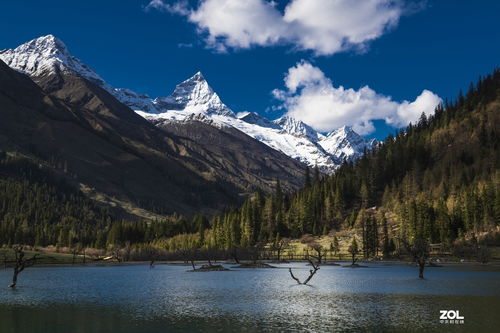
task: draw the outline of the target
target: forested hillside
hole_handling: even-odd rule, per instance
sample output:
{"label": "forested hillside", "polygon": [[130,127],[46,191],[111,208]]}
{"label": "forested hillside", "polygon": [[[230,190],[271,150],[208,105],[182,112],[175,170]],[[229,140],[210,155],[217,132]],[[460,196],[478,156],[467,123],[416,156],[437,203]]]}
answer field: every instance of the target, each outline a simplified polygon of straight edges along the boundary
{"label": "forested hillside", "polygon": [[212,220],[212,231],[207,243],[219,247],[230,247],[234,245],[249,246],[261,241],[271,241],[279,237],[298,237],[307,233],[315,235],[325,234],[329,231],[355,227],[361,230],[365,255],[374,254],[378,248],[388,252],[394,239],[405,241],[411,239],[417,234],[422,235],[431,243],[442,243],[444,248],[450,247],[456,239],[474,238],[482,234],[488,242],[499,242],[488,234],[496,229],[500,222],[500,71],[496,70],[493,74],[479,80],[464,96],[461,92],[455,102],[446,102],[436,110],[435,114],[427,117],[424,113],[417,124],[410,124],[407,129],[387,138],[380,146],[353,164],[345,164],[331,177],[322,178],[316,171],[312,177],[307,171],[304,188],[291,195],[284,194],[278,186],[274,195],[266,198],[259,194],[250,199],[237,211],[231,211]]}
{"label": "forested hillside", "polygon": [[[496,70],[493,74],[479,80],[464,96],[461,92],[455,102],[446,102],[429,117],[423,114],[418,123],[389,137],[375,149],[356,162],[345,164],[332,176],[324,177],[316,170],[306,171],[303,188],[293,193],[283,191],[278,180],[274,194],[267,196],[260,192],[256,193],[239,208],[229,208],[222,214],[210,218],[198,214],[191,220],[175,215],[165,220],[145,223],[120,221],[116,216],[77,194],[71,194],[22,174],[18,180],[6,179],[1,181],[1,224],[0,241],[5,244],[20,243],[69,246],[79,243],[90,247],[123,246],[128,242],[160,244],[171,251],[195,247],[226,249],[236,246],[247,247],[285,237],[297,238],[305,234],[321,235],[338,230],[354,228],[362,238],[362,247],[366,256],[374,255],[378,250],[388,253],[394,249],[394,243],[411,239],[417,234],[422,235],[431,243],[440,243],[447,249],[456,241],[480,237],[486,242],[498,244],[498,229],[500,221],[500,71]],[[3,156],[3,169],[9,159]]]}
{"label": "forested hillside", "polygon": [[27,244],[41,246],[61,243],[65,245],[71,245],[73,238],[90,245],[95,236],[96,230],[105,228],[111,221],[112,214],[108,208],[101,207],[80,193],[53,174],[19,156],[10,156],[0,151],[0,244]]}

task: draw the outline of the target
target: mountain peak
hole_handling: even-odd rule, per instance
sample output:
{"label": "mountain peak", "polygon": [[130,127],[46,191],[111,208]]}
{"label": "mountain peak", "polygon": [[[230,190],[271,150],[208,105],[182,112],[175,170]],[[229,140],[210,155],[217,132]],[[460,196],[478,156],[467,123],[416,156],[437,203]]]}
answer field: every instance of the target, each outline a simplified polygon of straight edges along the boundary
{"label": "mountain peak", "polygon": [[201,71],[196,72],[190,79],[187,80],[205,81],[206,81]]}
{"label": "mountain peak", "polygon": [[14,50],[20,53],[22,52],[27,53],[37,53],[46,55],[53,54],[51,55],[60,54],[69,55],[68,49],[64,43],[58,38],[51,34],[45,36],[39,37],[25,43],[19,46]]}
{"label": "mountain peak", "polygon": [[170,96],[184,96],[188,94],[193,95],[192,97],[200,98],[207,97],[211,94],[215,94],[204,77],[201,72],[197,72],[196,74],[177,85],[172,95]]}
{"label": "mountain peak", "polygon": [[191,77],[177,85],[171,96],[155,99],[154,103],[162,110],[182,110],[193,113],[197,113],[214,114],[235,117],[234,113],[224,104],[222,102],[217,94],[213,90],[208,83],[201,72],[198,72]]}
{"label": "mountain peak", "polygon": [[284,132],[294,135],[299,136],[304,136],[315,142],[319,140],[321,135],[311,127],[303,122],[304,121],[299,120],[287,115],[285,115],[275,120],[274,119],[274,123],[280,126]]}
{"label": "mountain peak", "polygon": [[65,44],[58,38],[51,34],[28,41],[14,49],[4,50],[0,51],[0,59],[12,68],[36,78],[48,74],[54,74],[60,72],[68,72],[85,78],[100,85],[104,84],[103,80],[87,66],[78,59],[72,56],[69,52]]}
{"label": "mountain peak", "polygon": [[328,133],[327,136],[327,137],[331,137],[340,135],[344,136],[348,135],[352,135],[359,136],[359,134],[355,132],[351,126],[350,126],[345,125],[335,130]]}
{"label": "mountain peak", "polygon": [[367,140],[354,131],[351,126],[343,126],[331,132],[330,132],[324,140],[320,141],[320,145],[337,159],[338,163],[340,163],[346,160],[353,160],[360,157],[365,150],[371,150],[377,144],[377,140]]}

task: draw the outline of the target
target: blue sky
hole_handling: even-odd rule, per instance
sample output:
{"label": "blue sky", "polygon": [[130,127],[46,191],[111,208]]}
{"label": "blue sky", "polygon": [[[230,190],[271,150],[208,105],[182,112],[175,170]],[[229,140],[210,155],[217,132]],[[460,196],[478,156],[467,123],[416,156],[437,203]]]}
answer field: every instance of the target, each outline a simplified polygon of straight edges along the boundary
{"label": "blue sky", "polygon": [[[401,110],[401,101],[414,101],[425,89],[442,98],[454,98],[460,89],[467,89],[469,83],[500,65],[500,37],[498,25],[500,14],[500,2],[483,0],[471,1],[442,0],[406,3],[398,2],[398,6],[404,9],[395,22],[389,22],[375,38],[338,50],[334,47],[327,49],[321,39],[311,48],[305,44],[321,34],[307,35],[298,28],[292,35],[278,27],[274,35],[264,42],[259,41],[261,30],[256,31],[249,46],[237,36],[232,40],[220,36],[227,27],[214,26],[209,10],[201,13],[200,4],[194,1],[179,10],[166,10],[159,7],[144,10],[150,1],[117,0],[97,1],[13,1],[3,2],[0,14],[0,49],[11,48],[31,39],[48,34],[53,34],[65,42],[73,55],[81,59],[114,87],[124,87],[153,96],[164,96],[170,94],[176,84],[200,70],[224,102],[235,111],[254,111],[270,118],[276,118],[290,108],[297,116],[314,123],[315,119],[323,119],[322,108],[332,104],[327,101],[313,110],[303,106],[303,102],[316,98],[319,91],[329,90],[333,95],[339,94],[338,85],[353,89],[352,94],[369,95],[366,106],[374,101],[381,107],[380,100],[394,109],[394,115]],[[352,126],[359,116],[374,124],[375,128],[360,130],[368,137],[384,138],[393,127],[401,126],[408,117],[397,118],[390,127],[382,120],[376,120],[379,110],[366,115],[362,105],[340,117],[332,113],[314,126],[322,130],[345,123]],[[307,78],[298,78],[298,88],[284,82],[285,74],[290,78],[303,70],[308,70]],[[281,13],[291,1],[280,1],[271,14]],[[263,17],[259,25],[274,27],[273,19]],[[346,31],[340,22],[336,29],[350,37],[359,32]],[[182,11],[187,8],[198,13],[197,19]],[[212,45],[206,40],[212,34],[220,45]],[[276,88],[281,94],[281,100],[271,94]],[[358,90],[367,85],[370,91]],[[229,27],[230,34],[238,28]],[[163,1],[169,6],[175,1]],[[315,73],[313,83],[308,79]],[[226,53],[220,52],[221,44]],[[210,34],[207,27],[214,30]]]}

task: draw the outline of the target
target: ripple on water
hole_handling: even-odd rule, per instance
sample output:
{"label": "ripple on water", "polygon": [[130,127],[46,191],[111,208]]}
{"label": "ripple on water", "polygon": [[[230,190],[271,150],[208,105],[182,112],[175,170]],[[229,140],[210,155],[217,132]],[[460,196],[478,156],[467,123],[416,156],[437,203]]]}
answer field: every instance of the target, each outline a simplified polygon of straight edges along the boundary
{"label": "ripple on water", "polygon": [[[34,317],[55,329],[71,319],[80,322],[107,322],[115,330],[126,332],[141,328],[169,327],[173,330],[219,330],[271,331],[275,330],[306,331],[355,331],[361,328],[372,330],[438,330],[443,328],[439,322],[439,309],[457,309],[466,316],[466,324],[477,325],[487,330],[499,324],[496,312],[500,310],[500,272],[469,267],[427,268],[425,281],[417,279],[415,266],[370,264],[368,268],[350,269],[337,266],[323,266],[312,280],[312,286],[298,286],[289,276],[287,267],[293,267],[297,276],[307,276],[308,267],[300,263],[279,265],[281,269],[243,269],[224,272],[190,273],[185,266],[157,265],[153,270],[146,266],[92,267],[55,267],[31,268],[21,274],[19,288],[0,293],[0,325],[26,325],[15,320],[29,312]],[[0,273],[0,285],[8,285],[8,270]]]}

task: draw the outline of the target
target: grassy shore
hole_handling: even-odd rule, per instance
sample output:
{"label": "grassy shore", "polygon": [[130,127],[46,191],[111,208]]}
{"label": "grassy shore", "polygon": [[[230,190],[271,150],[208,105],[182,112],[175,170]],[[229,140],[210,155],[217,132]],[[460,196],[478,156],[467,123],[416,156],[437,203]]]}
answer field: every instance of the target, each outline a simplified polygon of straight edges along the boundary
{"label": "grassy shore", "polygon": [[[150,261],[134,261],[120,262],[115,259],[96,261],[88,258],[84,261],[82,256],[76,256],[74,261],[72,254],[52,252],[31,251],[27,250],[24,255],[28,258],[36,254],[38,254],[35,266],[80,266],[84,265],[91,266],[141,265],[149,265]],[[394,265],[403,264],[411,264],[410,258],[396,258],[373,261],[364,259],[358,255],[358,263],[365,263],[376,262],[380,264]],[[462,260],[459,258],[445,258],[438,263],[441,265],[483,265],[476,261],[470,260]],[[7,261],[11,261],[14,259],[12,250],[7,249],[0,249],[0,269],[5,268],[4,259],[4,254],[6,254]],[[344,265],[351,262],[350,258],[343,256],[341,260],[336,256],[332,258],[329,255],[324,265],[332,262]],[[182,265],[191,266],[191,263],[183,261],[160,260],[155,262],[156,265],[161,264]],[[500,267],[500,260],[492,260],[486,265]],[[306,261],[297,257],[293,260],[284,259],[289,263],[298,262],[304,262]],[[218,263],[228,263],[235,264],[233,260],[217,260]],[[268,263],[275,264],[278,262],[271,260],[261,260],[262,263]],[[201,265],[206,263],[206,261],[196,260],[194,265]],[[243,263],[251,261],[242,260]],[[12,264],[7,264],[8,269]]]}
{"label": "grassy shore", "polygon": [[[74,258],[73,254],[66,253],[50,252],[27,250],[25,250],[25,258],[30,258],[37,254],[36,264],[37,266],[42,265],[61,265],[82,264],[84,263],[84,259],[83,255],[76,255]],[[5,259],[7,262],[11,262],[15,259],[14,256],[14,252],[10,249],[0,248],[0,265],[5,266]],[[92,261],[86,258],[85,262],[89,263]]]}
{"label": "grassy shore", "polygon": [[[36,250],[25,250],[25,257],[29,258],[37,254],[36,266],[59,265],[114,265],[125,264],[111,257],[106,257],[104,250],[90,249],[86,250],[87,255],[80,254],[72,255],[70,248],[57,249],[53,246]],[[301,261],[306,258],[307,254],[316,254],[310,247],[311,240],[322,246],[324,250],[330,250],[330,245],[333,241],[333,234],[317,237],[305,237],[291,240],[288,245],[281,253],[281,260],[292,261]],[[331,251],[327,251],[323,252],[323,258],[333,262],[337,261],[350,262],[351,256],[348,252],[348,248],[355,234],[353,231],[343,231],[335,233],[339,243],[339,250],[335,253]],[[474,258],[464,258],[456,257],[450,254],[436,253],[431,253],[431,259],[433,262],[446,263],[477,263]],[[14,261],[14,254],[12,250],[4,247],[0,249],[0,267],[5,267],[5,261],[10,262]],[[489,246],[490,256],[489,262],[493,263],[500,263],[500,247],[494,246]],[[392,258],[383,258],[383,262],[392,263],[406,263],[411,261],[411,258],[401,257],[396,257]],[[362,251],[356,256],[359,262],[381,261],[381,255],[376,259],[372,259],[368,260],[362,257]],[[128,261],[126,264],[131,264],[146,263],[146,261]],[[274,253],[270,258],[265,258],[272,261]],[[358,243],[362,242],[358,237]]]}

